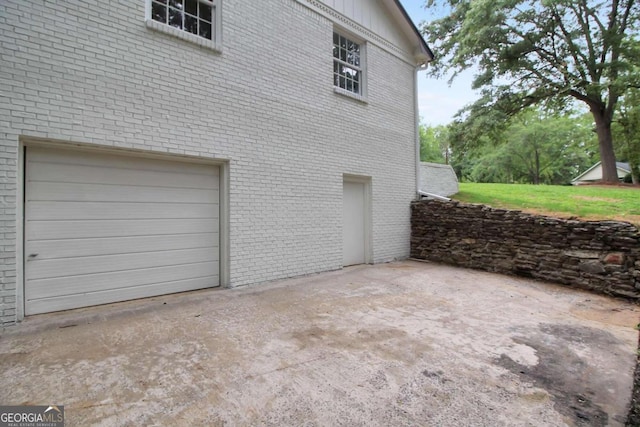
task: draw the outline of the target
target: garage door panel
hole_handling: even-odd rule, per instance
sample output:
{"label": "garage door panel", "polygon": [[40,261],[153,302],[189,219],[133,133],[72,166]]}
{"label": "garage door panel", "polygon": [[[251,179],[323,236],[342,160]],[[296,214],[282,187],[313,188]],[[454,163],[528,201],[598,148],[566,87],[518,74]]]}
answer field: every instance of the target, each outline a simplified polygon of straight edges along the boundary
{"label": "garage door panel", "polygon": [[63,171],[70,166],[89,166],[93,168],[105,167],[111,169],[115,168],[145,171],[155,171],[165,173],[182,173],[192,175],[205,175],[213,177],[219,175],[209,164],[185,162],[155,158],[150,158],[135,156],[130,156],[125,153],[118,154],[88,150],[80,150],[38,147],[28,147],[28,162],[59,165]]}
{"label": "garage door panel", "polygon": [[210,232],[191,235],[168,235],[116,237],[56,240],[43,240],[31,241],[30,250],[38,255],[37,260],[76,257],[82,257],[89,253],[96,255],[106,255],[187,249],[217,247],[219,236],[217,232]]}
{"label": "garage door panel", "polygon": [[130,185],[124,186],[78,183],[44,182],[33,182],[30,186],[30,191],[28,196],[30,201],[91,202],[159,202],[171,201],[175,203],[201,203],[205,201],[216,205],[219,198],[217,189],[198,189],[163,187],[149,187]]}
{"label": "garage door panel", "polygon": [[219,168],[214,166],[152,159],[130,158],[102,153],[44,149],[27,147],[27,163],[25,174],[25,313],[30,314],[80,307],[219,285]]}
{"label": "garage door panel", "polygon": [[217,188],[218,182],[217,178],[209,175],[193,174],[170,173],[155,171],[149,171],[130,169],[124,169],[75,165],[63,165],[33,162],[28,162],[26,167],[29,175],[29,180],[33,182],[57,182],[127,185],[134,182],[139,186],[155,187],[160,185],[165,187],[208,189]]}
{"label": "garage door panel", "polygon": [[89,293],[113,289],[129,288],[133,287],[179,281],[189,279],[218,276],[218,262],[207,262],[205,263],[188,264],[145,269],[122,271],[65,277],[42,279],[37,279],[30,281],[30,286],[26,295],[27,301],[50,297]]}
{"label": "garage door panel", "polygon": [[217,218],[218,206],[213,204],[163,203],[113,203],[107,202],[103,203],[97,202],[47,202],[33,201],[27,204],[26,214],[29,220],[107,220],[130,219],[180,219],[205,218],[212,219]]}
{"label": "garage door panel", "polygon": [[157,283],[146,285],[140,285],[132,288],[114,289],[108,289],[87,293],[53,297],[34,300],[29,301],[29,310],[26,314],[31,315],[53,311],[65,310],[79,307],[103,304],[153,296],[157,296],[172,293],[178,288],[182,291],[191,291],[216,286],[218,282],[218,276],[211,276],[209,277],[198,278],[162,283]]}
{"label": "garage door panel", "polygon": [[30,279],[50,278],[99,273],[113,271],[125,271],[135,269],[149,268],[173,265],[189,264],[209,261],[218,259],[218,251],[216,247],[151,252],[133,253],[111,255],[89,256],[73,258],[38,259],[27,261],[27,268]]}
{"label": "garage door panel", "polygon": [[218,233],[218,218],[214,218],[194,219],[157,219],[123,220],[101,221],[99,227],[96,227],[96,221],[90,220],[60,221],[29,221],[29,226],[26,231],[26,240],[70,239],[138,236],[166,236],[177,234]]}

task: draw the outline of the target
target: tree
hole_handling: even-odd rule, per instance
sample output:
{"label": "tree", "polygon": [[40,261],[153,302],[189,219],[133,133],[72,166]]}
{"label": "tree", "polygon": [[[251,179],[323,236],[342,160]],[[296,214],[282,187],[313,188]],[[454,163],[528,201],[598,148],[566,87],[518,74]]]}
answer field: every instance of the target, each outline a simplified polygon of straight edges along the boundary
{"label": "tree", "polygon": [[481,89],[482,97],[466,109],[466,132],[487,132],[496,127],[504,126],[506,120],[531,105],[540,104],[563,108],[573,100],[585,103],[594,119],[597,134],[604,181],[617,182],[617,176],[611,126],[618,101],[631,88],[640,87],[640,74],[633,69],[640,58],[640,44],[637,40],[640,20],[640,2],[636,0],[426,0],[427,8],[441,5],[449,10],[449,14],[423,26],[423,32],[439,57],[430,69],[431,75],[439,77],[452,71],[452,79],[461,71],[477,66],[480,72],[474,79],[473,89]]}
{"label": "tree", "polygon": [[495,182],[545,184],[566,184],[581,171],[592,165],[597,145],[596,136],[592,130],[592,121],[587,115],[575,116],[548,114],[540,110],[528,108],[512,118],[497,140],[483,135],[480,141],[473,143],[466,153],[461,156],[454,141],[453,166],[463,179],[476,182]]}
{"label": "tree", "polygon": [[545,116],[541,111],[529,110],[524,110],[507,130],[506,134],[507,142],[506,147],[516,163],[522,170],[521,177],[533,184],[566,184],[582,170],[586,165],[590,165],[589,154],[589,140],[594,139],[591,130],[591,123],[586,123],[582,120],[564,116]]}
{"label": "tree", "polygon": [[420,158],[422,162],[443,163],[448,164],[449,160],[449,151],[447,134],[448,132],[447,127],[443,125],[439,125],[434,127],[425,125],[420,125]]}
{"label": "tree", "polygon": [[640,90],[634,89],[628,92],[621,101],[617,116],[614,124],[618,135],[618,149],[623,158],[629,162],[631,170],[632,183],[637,185],[640,181],[639,173],[640,163]]}

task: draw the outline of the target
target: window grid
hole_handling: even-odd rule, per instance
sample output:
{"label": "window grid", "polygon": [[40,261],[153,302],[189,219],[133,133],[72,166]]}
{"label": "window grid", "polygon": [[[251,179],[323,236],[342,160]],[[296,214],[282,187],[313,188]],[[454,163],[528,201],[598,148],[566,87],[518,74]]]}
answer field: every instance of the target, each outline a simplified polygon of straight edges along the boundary
{"label": "window grid", "polygon": [[354,94],[361,95],[362,85],[361,49],[361,45],[346,37],[334,32],[333,37],[334,76],[334,86],[338,87]]}
{"label": "window grid", "polygon": [[213,40],[213,26],[215,10],[215,5],[213,2],[204,0],[152,0],[151,19],[209,40]]}

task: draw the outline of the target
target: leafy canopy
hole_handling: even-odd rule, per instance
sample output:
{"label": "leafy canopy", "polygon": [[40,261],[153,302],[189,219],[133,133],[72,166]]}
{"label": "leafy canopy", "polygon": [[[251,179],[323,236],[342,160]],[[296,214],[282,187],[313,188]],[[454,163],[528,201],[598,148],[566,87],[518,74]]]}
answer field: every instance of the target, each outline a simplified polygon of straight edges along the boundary
{"label": "leafy canopy", "polygon": [[640,61],[640,0],[427,0],[427,7],[443,6],[450,14],[423,26],[423,31],[439,58],[430,70],[431,75],[438,77],[451,72],[452,80],[459,72],[476,66],[479,71],[474,80],[473,87],[481,90],[481,98],[463,111],[458,120],[465,125],[458,128],[463,134],[477,141],[478,136],[503,130],[508,119],[529,106],[540,104],[557,109],[565,107],[573,99],[587,105],[594,119],[603,169],[603,180],[611,182],[617,181],[613,139],[611,126],[618,101],[630,88],[640,88],[640,75],[635,67]]}
{"label": "leafy canopy", "polygon": [[424,162],[430,162],[435,163],[448,164],[450,153],[450,149],[448,145],[448,129],[445,125],[431,126],[420,124],[420,160]]}
{"label": "leafy canopy", "polygon": [[593,164],[595,151],[597,146],[596,137],[592,130],[592,120],[586,115],[577,116],[549,114],[534,108],[528,108],[514,117],[501,135],[499,140],[493,140],[485,136],[471,148],[460,147],[454,140],[452,164],[463,181],[544,184],[567,184],[573,178]]}
{"label": "leafy canopy", "polygon": [[613,129],[617,144],[616,143],[617,152],[620,153],[620,159],[629,162],[631,169],[632,181],[636,184],[640,183],[640,90],[636,89],[632,89],[625,94],[620,103]]}
{"label": "leafy canopy", "polygon": [[562,105],[570,96],[611,117],[618,99],[630,87],[640,87],[640,74],[633,72],[633,66],[640,61],[640,44],[637,39],[640,20],[640,1],[633,0],[427,0],[427,7],[441,5],[450,10],[450,14],[423,26],[423,31],[439,56],[431,71],[432,75],[439,76],[452,72],[452,79],[461,71],[476,66],[480,69],[474,81],[474,89],[482,89],[482,98],[472,108],[492,106],[504,117],[511,116],[527,106],[543,102]]}

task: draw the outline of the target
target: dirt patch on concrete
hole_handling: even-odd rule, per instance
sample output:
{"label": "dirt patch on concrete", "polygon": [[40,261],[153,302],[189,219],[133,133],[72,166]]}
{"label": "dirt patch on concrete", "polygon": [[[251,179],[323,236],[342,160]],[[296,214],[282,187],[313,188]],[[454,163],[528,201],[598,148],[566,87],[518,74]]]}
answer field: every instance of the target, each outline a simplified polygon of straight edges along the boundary
{"label": "dirt patch on concrete", "polygon": [[[515,337],[513,341],[534,348],[539,363],[532,366],[524,365],[503,354],[496,362],[521,378],[546,391],[552,398],[555,409],[569,419],[572,425],[581,426],[603,427],[609,425],[608,406],[612,402],[596,401],[596,390],[612,386],[605,380],[593,374],[599,367],[588,364],[583,354],[593,348],[614,348],[622,344],[611,333],[597,329],[583,326],[550,324],[541,324],[538,328],[521,337]],[[618,416],[615,422],[623,424],[624,418]]]}

